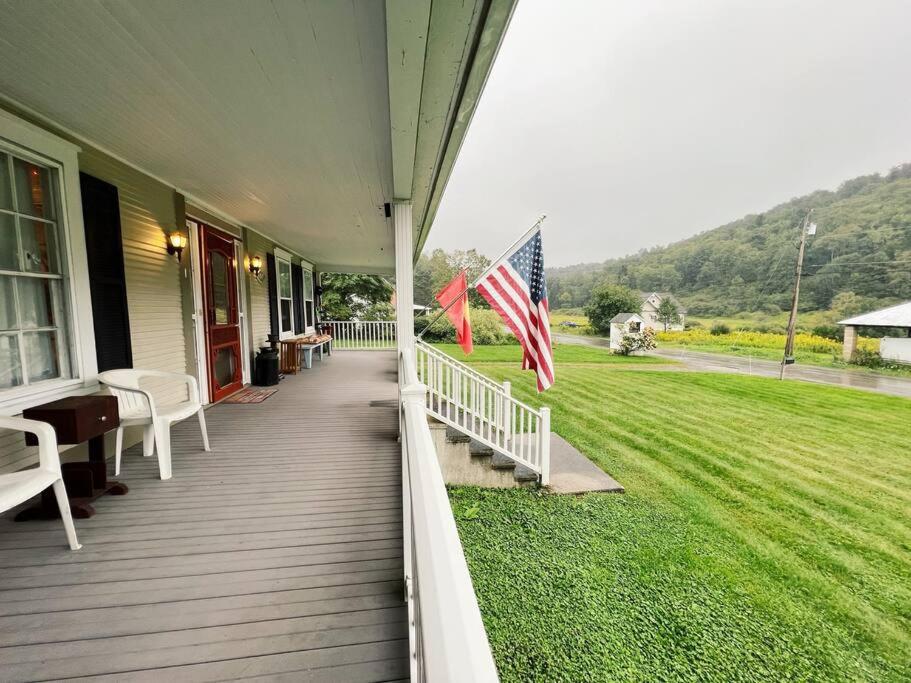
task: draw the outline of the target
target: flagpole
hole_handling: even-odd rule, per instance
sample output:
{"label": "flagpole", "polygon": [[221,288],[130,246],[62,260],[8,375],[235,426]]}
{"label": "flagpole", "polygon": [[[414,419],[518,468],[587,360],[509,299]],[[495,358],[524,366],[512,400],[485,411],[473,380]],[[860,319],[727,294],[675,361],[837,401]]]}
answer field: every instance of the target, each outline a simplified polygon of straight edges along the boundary
{"label": "flagpole", "polygon": [[[513,250],[534,231],[539,228],[547,216],[542,214],[535,224],[524,233],[493,262],[474,282],[470,284],[451,300],[425,327],[416,337],[417,340],[421,340],[426,331],[442,317],[446,312],[450,308],[470,289],[476,287],[478,283],[482,280]],[[463,269],[467,273],[467,269]]]}

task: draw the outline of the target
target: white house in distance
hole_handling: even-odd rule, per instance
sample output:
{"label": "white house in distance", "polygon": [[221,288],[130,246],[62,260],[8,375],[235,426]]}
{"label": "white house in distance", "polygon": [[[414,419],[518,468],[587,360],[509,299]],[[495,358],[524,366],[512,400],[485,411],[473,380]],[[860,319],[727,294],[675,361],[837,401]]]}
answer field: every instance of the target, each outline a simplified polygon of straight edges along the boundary
{"label": "white house in distance", "polygon": [[684,330],[686,310],[676,298],[671,294],[667,292],[652,292],[650,293],[642,292],[642,305],[640,314],[646,326],[656,331],[664,331],[665,327],[658,313],[658,309],[664,300],[669,300],[673,302],[677,308],[679,319],[677,323],[668,325],[666,330],[673,331],[680,331]]}
{"label": "white house in distance", "polygon": [[911,363],[911,301],[903,303],[843,320],[837,324],[844,326],[844,336],[843,357],[845,361],[850,361],[856,352],[859,327],[886,328],[904,328],[907,334],[905,338],[897,337],[882,337],[880,343],[880,355],[883,359],[901,363]]}
{"label": "white house in distance", "polygon": [[622,337],[627,334],[640,334],[644,328],[648,326],[646,320],[640,315],[633,313],[620,313],[613,317],[610,322],[610,339],[609,346],[611,350],[616,352],[620,351]]}

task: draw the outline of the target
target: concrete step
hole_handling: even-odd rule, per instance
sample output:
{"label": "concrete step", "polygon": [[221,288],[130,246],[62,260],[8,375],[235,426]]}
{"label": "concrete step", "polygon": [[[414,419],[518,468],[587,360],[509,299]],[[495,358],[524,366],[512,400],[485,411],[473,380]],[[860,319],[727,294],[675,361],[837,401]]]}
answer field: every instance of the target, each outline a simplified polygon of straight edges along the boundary
{"label": "concrete step", "polygon": [[446,440],[450,443],[468,443],[472,441],[471,437],[467,434],[463,433],[462,431],[450,426],[446,426]]}
{"label": "concrete step", "polygon": [[474,439],[470,439],[469,444],[469,452],[471,456],[477,457],[494,456],[494,450],[487,445]]}
{"label": "concrete step", "polygon": [[495,469],[514,469],[517,465],[514,460],[498,452],[493,452],[491,460],[491,467]]}
{"label": "concrete step", "polygon": [[513,476],[516,481],[522,483],[532,483],[538,481],[538,475],[532,470],[525,465],[517,464],[513,472]]}

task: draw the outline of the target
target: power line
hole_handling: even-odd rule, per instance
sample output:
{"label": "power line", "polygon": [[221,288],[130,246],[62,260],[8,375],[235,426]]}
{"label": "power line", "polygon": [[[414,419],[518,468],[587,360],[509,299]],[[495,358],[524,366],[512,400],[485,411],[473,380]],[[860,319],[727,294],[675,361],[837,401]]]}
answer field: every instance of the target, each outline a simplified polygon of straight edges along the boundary
{"label": "power line", "polygon": [[832,268],[846,266],[856,267],[857,266],[871,266],[884,267],[886,266],[911,267],[911,260],[890,260],[888,261],[847,262],[831,262],[824,264],[809,264],[804,267],[808,269],[813,268],[817,269],[826,268]]}

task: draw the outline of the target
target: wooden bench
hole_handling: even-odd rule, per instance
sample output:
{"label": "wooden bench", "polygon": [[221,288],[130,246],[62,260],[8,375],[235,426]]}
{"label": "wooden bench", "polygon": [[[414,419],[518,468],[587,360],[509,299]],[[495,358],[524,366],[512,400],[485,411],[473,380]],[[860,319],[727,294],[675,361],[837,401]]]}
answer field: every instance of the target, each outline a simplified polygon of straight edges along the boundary
{"label": "wooden bench", "polygon": [[327,355],[331,355],[331,346],[332,338],[327,335],[318,336],[314,335],[307,335],[286,339],[280,341],[280,368],[282,373],[289,374],[296,374],[301,366],[301,359],[303,359],[303,367],[310,369],[312,365],[313,352],[317,349],[319,359],[322,360],[324,350]]}
{"label": "wooden bench", "polygon": [[298,344],[299,355],[303,357],[304,362],[303,364],[305,368],[310,369],[312,365],[313,352],[317,349],[319,361],[322,361],[324,349],[326,354],[331,356],[331,344],[332,340],[330,336],[329,338],[324,340],[313,343],[302,342]]}

